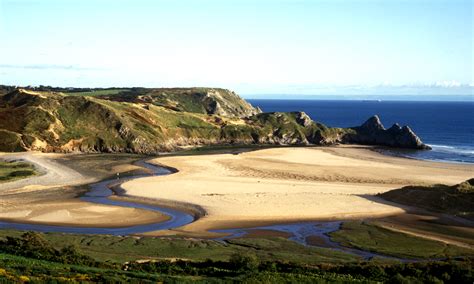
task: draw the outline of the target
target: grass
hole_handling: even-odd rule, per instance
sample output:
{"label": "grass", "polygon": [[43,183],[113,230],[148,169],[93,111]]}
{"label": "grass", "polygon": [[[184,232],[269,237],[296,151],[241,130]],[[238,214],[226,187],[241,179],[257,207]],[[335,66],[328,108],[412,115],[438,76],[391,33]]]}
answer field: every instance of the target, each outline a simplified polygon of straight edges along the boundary
{"label": "grass", "polygon": [[474,220],[474,178],[453,186],[439,184],[431,186],[407,186],[402,188],[389,191],[379,195],[381,197],[387,200],[398,203],[418,207],[437,212],[445,213],[461,217],[472,220]]}
{"label": "grass", "polygon": [[0,161],[0,183],[5,182],[16,180],[24,178],[38,174],[33,165],[25,162],[11,161],[13,162],[7,161]]}
{"label": "grass", "polygon": [[83,92],[65,92],[64,94],[68,95],[69,96],[99,96],[114,95],[118,94],[122,92],[128,91],[128,89],[96,89],[98,90],[94,90]]}
{"label": "grass", "polygon": [[[471,259],[418,263],[382,263],[373,262],[330,263],[323,261],[317,264],[300,262],[295,264],[291,259],[279,260],[274,259],[266,260],[253,252],[237,252],[225,261],[208,259],[204,261],[188,260],[165,260],[130,262],[98,261],[74,245],[61,248],[45,238],[43,234],[28,233],[18,237],[10,237],[5,240],[0,240],[0,282],[7,282],[98,283],[154,283],[158,282],[175,283],[310,283],[378,283],[382,282],[401,283],[442,283],[446,281],[454,283],[471,283],[474,278]],[[278,251],[280,247],[267,243],[259,248]],[[254,246],[252,241],[247,240],[247,245]],[[296,247],[290,246],[290,250]]]}
{"label": "grass", "polygon": [[133,272],[129,272],[116,269],[108,269],[91,267],[79,265],[70,265],[18,256],[8,254],[0,253],[0,282],[3,282],[2,279],[11,282],[37,282],[82,283],[98,282],[115,283],[125,283],[133,281],[143,283],[155,283],[161,281],[173,282],[180,281],[184,281],[188,278],[187,282],[191,282],[192,277],[177,277],[152,274],[153,273]]}
{"label": "grass", "polygon": [[[218,267],[178,269],[181,267],[171,265],[170,268],[176,270],[166,271],[165,273],[141,271],[140,266],[138,271],[126,271],[122,267],[112,268],[99,268],[80,265],[73,265],[34,259],[4,253],[0,253],[0,281],[19,282],[84,283],[98,282],[105,283],[217,283],[263,283],[287,282],[298,283],[324,283],[328,281],[359,283],[376,283],[363,277],[354,277],[350,275],[341,273],[327,273],[314,269],[310,271],[303,271],[285,272],[269,271],[259,272],[250,272],[244,271],[238,272]],[[211,276],[215,273],[219,276]]]}
{"label": "grass", "polygon": [[[297,263],[316,264],[322,262],[331,263],[352,262],[360,260],[358,257],[329,249],[307,247],[283,238],[263,238],[234,240],[224,243],[211,240],[204,240],[173,238],[160,238],[146,237],[140,238],[129,236],[81,235],[54,233],[46,233],[43,237],[57,248],[73,245],[90,256],[101,261],[122,262],[145,259],[166,259],[175,258],[196,261],[202,261],[209,259],[216,261],[226,261],[235,253],[251,253],[263,260],[272,260],[289,261]],[[18,237],[24,232],[13,230],[0,230],[0,240],[9,236]]]}
{"label": "grass", "polygon": [[[255,255],[263,261],[288,261],[301,264],[336,263],[348,263],[362,260],[357,256],[336,250],[314,247],[308,247],[280,237],[246,238],[231,239],[224,243],[210,240],[171,238],[93,235],[84,235],[53,233],[46,233],[43,237],[58,249],[72,245],[90,256],[100,261],[124,262],[145,259],[172,259],[176,258],[194,261],[202,261],[209,259],[216,261],[226,261],[235,253],[250,253]],[[331,238],[345,246],[401,258],[415,259],[433,259],[455,257],[474,257],[474,251],[438,242],[391,231],[369,223],[352,221],[344,223],[340,230],[331,234]],[[10,236],[17,237],[21,235],[22,231],[10,230],[0,230],[0,240]],[[380,262],[380,258],[373,261]]]}
{"label": "grass", "polygon": [[474,257],[474,251],[443,243],[412,236],[397,232],[392,231],[364,221],[351,221],[349,222],[344,222],[340,230],[330,234],[332,240],[340,243],[345,246],[401,258],[415,258],[426,259],[445,258],[463,256]]}
{"label": "grass", "polygon": [[[13,94],[0,108],[0,139],[0,150],[9,151],[26,150],[34,146],[34,142],[38,138],[49,151],[116,152],[127,152],[151,154],[179,149],[181,145],[273,144],[283,143],[296,145],[307,143],[307,138],[317,144],[327,135],[332,142],[332,137],[337,135],[322,125],[313,123],[305,127],[299,122],[298,113],[274,113],[262,114],[245,119],[238,119],[237,116],[252,110],[248,104],[240,98],[224,90],[218,90],[221,95],[207,96],[208,89],[112,89],[80,89],[75,92],[63,90],[68,94],[64,96],[53,93],[40,99],[36,96],[23,93]],[[230,122],[230,118],[217,115],[208,115],[217,104],[221,107],[215,112],[230,115],[237,123]],[[23,101],[21,107],[14,107],[10,103],[15,103],[19,98]]]}

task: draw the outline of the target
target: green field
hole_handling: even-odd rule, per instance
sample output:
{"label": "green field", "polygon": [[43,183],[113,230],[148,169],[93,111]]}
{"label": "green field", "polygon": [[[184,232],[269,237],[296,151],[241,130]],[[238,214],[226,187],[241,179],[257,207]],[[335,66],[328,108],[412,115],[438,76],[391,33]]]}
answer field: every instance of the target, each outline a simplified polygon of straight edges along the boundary
{"label": "green field", "polygon": [[[303,256],[302,248],[292,245],[280,238],[273,241],[279,244],[250,240],[239,244],[234,243],[226,245],[215,243],[209,247],[210,241],[196,241],[190,246],[190,241],[176,240],[165,243],[161,240],[151,245],[149,241],[159,239],[146,238],[147,242],[141,242],[145,239],[97,236],[93,238],[56,234],[47,234],[10,232],[12,236],[0,239],[0,281],[23,282],[85,283],[90,282],[123,283],[137,282],[142,283],[162,282],[171,283],[195,282],[210,283],[235,282],[244,283],[365,283],[388,282],[397,283],[442,283],[446,281],[454,283],[473,283],[472,260],[468,259],[407,264],[352,261],[346,261],[333,263],[323,260],[313,263]],[[112,252],[119,258],[119,254],[127,255],[127,248],[132,247],[143,254],[152,253],[163,256],[168,253],[177,254],[184,253],[190,256],[196,255],[198,251],[206,250],[213,251],[212,259],[197,260],[205,256],[200,254],[198,259],[171,259],[138,262],[106,261],[95,258],[97,254],[91,249],[84,250],[84,246],[93,246],[94,241],[98,250]],[[294,251],[293,258],[280,259],[276,254],[282,250]],[[64,241],[82,237],[79,243],[65,245]],[[217,255],[227,250],[234,251],[229,255]],[[265,251],[269,255],[265,258],[259,251]],[[325,254],[320,250],[315,250],[314,254]]]}
{"label": "green field", "polygon": [[33,165],[25,162],[20,162],[16,161],[14,162],[4,161],[0,161],[0,183],[5,182],[16,180],[24,178],[38,174]]}
{"label": "green field", "polygon": [[330,234],[332,240],[337,242],[345,246],[396,257],[412,259],[430,259],[445,258],[461,256],[465,256],[474,257],[474,251],[435,241],[425,239],[389,230],[372,224],[368,222],[360,221],[344,222],[340,230]]}
{"label": "green field", "polygon": [[[165,259],[176,258],[197,261],[202,261],[209,259],[225,261],[229,259],[234,253],[251,253],[263,260],[285,260],[297,263],[316,264],[321,262],[334,263],[360,261],[359,257],[330,249],[313,247],[306,247],[284,238],[275,237],[271,238],[241,239],[230,240],[225,243],[209,240],[174,238],[134,237],[130,236],[80,235],[53,233],[42,234],[43,238],[51,243],[57,248],[61,248],[73,245],[95,259],[102,261],[122,262],[145,259]],[[11,230],[0,230],[0,240],[5,239],[9,236],[20,237],[23,232]]]}
{"label": "green field", "polygon": [[97,90],[93,90],[84,92],[65,92],[63,93],[69,96],[98,96],[115,95],[120,93],[121,92],[128,91],[128,89],[101,89]]}

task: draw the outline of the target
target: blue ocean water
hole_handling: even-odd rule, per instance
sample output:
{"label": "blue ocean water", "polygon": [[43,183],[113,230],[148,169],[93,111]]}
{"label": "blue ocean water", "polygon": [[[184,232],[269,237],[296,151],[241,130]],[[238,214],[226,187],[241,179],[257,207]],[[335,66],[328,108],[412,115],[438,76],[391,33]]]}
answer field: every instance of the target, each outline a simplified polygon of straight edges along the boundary
{"label": "blue ocean water", "polygon": [[422,140],[433,148],[431,151],[397,151],[393,153],[420,159],[453,162],[474,163],[474,101],[464,102],[455,102],[397,101],[362,101],[340,100],[336,101],[322,100],[273,100],[249,99],[250,104],[258,106],[265,112],[284,111],[304,111],[314,120],[333,127],[348,127],[360,125],[373,115],[377,114],[386,128],[397,122],[401,125],[409,125]]}

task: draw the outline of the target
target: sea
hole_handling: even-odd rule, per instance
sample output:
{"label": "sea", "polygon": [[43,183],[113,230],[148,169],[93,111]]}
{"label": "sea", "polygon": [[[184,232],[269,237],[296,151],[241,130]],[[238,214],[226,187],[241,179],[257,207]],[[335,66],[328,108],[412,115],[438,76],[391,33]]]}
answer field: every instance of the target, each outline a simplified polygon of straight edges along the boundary
{"label": "sea", "polygon": [[430,145],[433,149],[428,151],[420,150],[388,150],[387,154],[402,156],[418,159],[457,163],[474,163],[474,101],[457,102],[439,101],[390,101],[368,100],[280,100],[258,99],[247,99],[251,104],[259,107],[265,112],[271,112],[304,111],[314,120],[332,127],[346,127],[359,126],[372,116],[377,114],[386,128],[398,122],[401,126],[408,125],[419,136],[424,143]]}

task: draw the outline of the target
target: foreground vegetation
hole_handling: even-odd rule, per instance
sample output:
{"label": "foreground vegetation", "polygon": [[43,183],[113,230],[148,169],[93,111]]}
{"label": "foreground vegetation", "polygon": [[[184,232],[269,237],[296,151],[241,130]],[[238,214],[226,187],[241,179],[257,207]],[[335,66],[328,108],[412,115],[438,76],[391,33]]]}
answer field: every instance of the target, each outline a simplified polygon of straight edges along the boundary
{"label": "foreground vegetation", "polygon": [[223,260],[206,260],[202,261],[184,260],[163,260],[140,262],[129,262],[125,263],[98,261],[92,257],[83,253],[75,246],[67,246],[59,249],[42,235],[37,233],[26,233],[19,237],[8,237],[0,243],[0,280],[24,282],[29,281],[84,282],[140,282],[145,283],[161,281],[166,282],[241,282],[248,283],[265,282],[270,283],[279,282],[318,283],[325,282],[360,282],[369,283],[379,281],[398,283],[415,283],[420,282],[441,283],[445,282],[458,283],[472,283],[474,278],[471,259],[460,259],[441,262],[435,262],[404,264],[398,263],[385,264],[364,262],[340,264],[321,263],[314,265],[293,262],[288,260],[265,260],[250,252],[235,253]]}
{"label": "foreground vegetation", "polygon": [[0,183],[5,182],[11,181],[24,178],[38,174],[38,173],[33,165],[29,163],[16,161],[0,161]]}
{"label": "foreground vegetation", "polygon": [[[161,260],[166,259],[184,259],[194,261],[204,261],[208,259],[219,261],[228,260],[233,254],[250,253],[265,261],[273,260],[290,261],[302,264],[335,263],[361,261],[359,257],[342,252],[324,248],[307,247],[286,239],[277,237],[261,238],[251,238],[233,239],[226,242],[220,242],[209,240],[174,238],[160,238],[146,237],[90,235],[79,235],[55,233],[39,234],[46,241],[56,248],[61,249],[72,245],[97,260],[107,262],[116,262],[120,263],[145,259]],[[0,230],[0,238],[5,240],[10,237],[19,238],[24,233],[14,230]]]}
{"label": "foreground vegetation", "polygon": [[380,194],[381,197],[390,201],[406,205],[427,209],[431,211],[439,212],[457,216],[472,220],[474,221],[474,178],[453,186],[437,184],[439,185],[427,186],[408,186]]}

